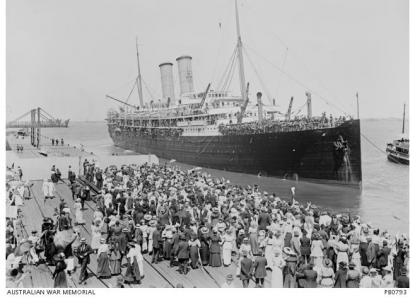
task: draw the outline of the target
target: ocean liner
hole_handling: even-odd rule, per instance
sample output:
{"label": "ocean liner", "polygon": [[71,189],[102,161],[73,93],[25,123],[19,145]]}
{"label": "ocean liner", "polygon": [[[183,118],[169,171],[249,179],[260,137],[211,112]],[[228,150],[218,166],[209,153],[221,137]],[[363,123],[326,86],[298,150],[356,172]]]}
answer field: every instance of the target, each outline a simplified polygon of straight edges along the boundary
{"label": "ocean liner", "polygon": [[[291,179],[306,180],[329,184],[340,184],[360,188],[362,179],[361,158],[360,120],[345,117],[333,118],[324,114],[319,117],[312,116],[312,107],[311,92],[306,92],[306,102],[307,112],[305,117],[291,117],[293,97],[286,113],[279,112],[273,100],[270,106],[262,102],[262,93],[257,93],[256,103],[252,104],[249,100],[249,84],[245,80],[245,76],[239,20],[238,9],[235,1],[237,43],[232,58],[238,65],[240,90],[240,95],[236,95],[226,90],[227,79],[221,86],[214,90],[208,85],[205,91],[195,94],[193,86],[192,57],[188,55],[180,56],[177,60],[180,89],[180,97],[175,97],[173,73],[173,63],[166,62],[159,65],[161,77],[162,100],[156,103],[152,100],[148,103],[144,103],[143,98],[138,46],[137,47],[138,75],[136,82],[140,105],[132,105],[123,100],[107,95],[107,98],[120,102],[122,106],[118,111],[110,110],[107,115],[108,131],[116,146],[146,154],[154,154],[159,157],[193,165],[210,168]],[[230,65],[228,72],[236,69]]]}

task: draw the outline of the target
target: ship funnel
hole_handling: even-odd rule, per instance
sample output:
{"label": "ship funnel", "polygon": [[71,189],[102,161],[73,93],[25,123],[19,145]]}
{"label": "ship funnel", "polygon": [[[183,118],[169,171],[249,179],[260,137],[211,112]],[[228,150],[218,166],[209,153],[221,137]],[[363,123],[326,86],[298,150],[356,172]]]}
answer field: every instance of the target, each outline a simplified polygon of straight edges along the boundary
{"label": "ship funnel", "polygon": [[259,92],[257,94],[257,98],[258,114],[258,122],[261,123],[263,119],[263,115],[262,98],[262,94],[263,93]]}
{"label": "ship funnel", "polygon": [[192,65],[191,66],[192,57],[190,56],[184,55],[186,56],[181,56],[176,59],[178,63],[178,70],[180,86],[180,94],[190,93],[194,92],[193,82]]}
{"label": "ship funnel", "polygon": [[168,106],[173,105],[175,102],[174,84],[173,71],[173,64],[169,62],[166,62],[159,65],[161,77],[162,95],[162,103],[167,103]]}

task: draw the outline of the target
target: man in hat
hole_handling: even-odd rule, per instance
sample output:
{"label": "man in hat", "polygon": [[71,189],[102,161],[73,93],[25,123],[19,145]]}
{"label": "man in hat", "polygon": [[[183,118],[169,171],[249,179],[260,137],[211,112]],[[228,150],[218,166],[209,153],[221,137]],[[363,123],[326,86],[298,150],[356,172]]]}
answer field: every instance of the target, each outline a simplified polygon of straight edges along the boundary
{"label": "man in hat", "polygon": [[101,189],[103,185],[103,181],[102,170],[100,168],[96,168],[95,177],[96,181],[96,185],[98,189]]}
{"label": "man in hat", "polygon": [[233,279],[234,279],[232,274],[228,274],[227,276],[226,274],[226,281],[222,284],[221,288],[235,288],[233,284]]}
{"label": "man in hat", "polygon": [[68,174],[68,178],[69,180],[71,185],[73,185],[76,180],[76,175],[74,171],[72,170],[71,165],[69,165]]}
{"label": "man in hat", "polygon": [[246,251],[242,251],[241,254],[242,258],[240,262],[240,274],[239,276],[242,281],[242,284],[244,288],[248,288],[250,279],[252,278],[253,263],[251,259],[249,258],[248,257],[248,252]]}
{"label": "man in hat", "polygon": [[81,203],[82,210],[84,210],[84,207],[85,201],[89,201],[90,199],[90,190],[89,186],[84,187],[86,188],[82,188],[80,193]]}
{"label": "man in hat", "polygon": [[266,229],[271,223],[272,222],[271,217],[267,212],[266,206],[261,208],[261,213],[259,214],[258,223],[258,230],[265,230],[266,232]]}
{"label": "man in hat", "polygon": [[408,271],[406,270],[406,266],[403,266],[401,270],[400,271],[400,276],[398,276],[396,280],[397,282],[397,288],[409,288],[409,282]]}
{"label": "man in hat", "polygon": [[181,234],[179,240],[178,247],[176,253],[178,260],[179,264],[179,268],[178,270],[181,274],[185,274],[185,276],[188,272],[188,268],[189,250],[189,245],[185,234]]}
{"label": "man in hat", "polygon": [[80,245],[77,250],[77,255],[79,263],[81,266],[81,268],[79,280],[79,284],[83,284],[82,283],[86,284],[86,281],[88,277],[87,267],[90,262],[90,254],[94,252],[93,251],[91,247],[86,243],[86,239],[85,238],[81,238],[80,243]]}
{"label": "man in hat", "polygon": [[152,263],[158,264],[159,256],[161,245],[160,246],[161,237],[161,226],[158,224],[152,234],[153,251],[152,258]]}
{"label": "man in hat", "polygon": [[257,287],[264,287],[264,282],[265,278],[267,275],[266,269],[267,265],[267,259],[262,255],[262,251],[263,250],[259,249],[258,253],[256,253],[254,264],[254,272],[255,282]]}

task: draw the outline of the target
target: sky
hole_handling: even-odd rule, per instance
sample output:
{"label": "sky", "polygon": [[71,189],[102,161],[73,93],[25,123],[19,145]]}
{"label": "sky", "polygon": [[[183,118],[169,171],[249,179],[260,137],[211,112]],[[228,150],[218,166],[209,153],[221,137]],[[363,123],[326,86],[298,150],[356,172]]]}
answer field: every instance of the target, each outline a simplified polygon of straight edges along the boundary
{"label": "sky", "polygon": [[[175,94],[179,94],[176,59],[179,55],[191,55],[195,91],[203,92],[210,81],[212,88],[217,87],[236,45],[234,0],[35,0],[9,0],[6,4],[6,116],[9,121],[36,107],[41,107],[55,117],[80,121],[96,121],[105,119],[108,108],[118,108],[117,104],[105,98],[106,94],[126,100],[137,74],[136,51],[135,43],[138,37],[145,100],[161,98],[161,86],[158,64],[168,61],[174,63]],[[290,97],[294,97],[294,111],[305,113],[306,90],[312,92],[313,115],[319,115],[324,111],[338,115],[347,114],[356,116],[356,91],[359,95],[360,118],[401,117],[404,103],[409,103],[409,0],[238,0],[240,21],[244,52],[246,81],[250,83],[250,97],[253,102],[257,92],[262,91],[264,103],[271,103],[273,97],[281,111],[287,111]],[[237,68],[229,89],[239,95]],[[128,103],[139,105],[138,94],[135,90]]]}

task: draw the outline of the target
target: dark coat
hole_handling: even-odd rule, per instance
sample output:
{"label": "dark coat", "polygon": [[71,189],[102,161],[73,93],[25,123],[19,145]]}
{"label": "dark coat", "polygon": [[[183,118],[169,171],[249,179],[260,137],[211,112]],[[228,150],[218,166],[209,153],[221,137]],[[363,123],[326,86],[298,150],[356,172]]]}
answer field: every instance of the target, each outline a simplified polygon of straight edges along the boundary
{"label": "dark coat", "polygon": [[270,225],[271,223],[271,218],[269,214],[265,212],[262,212],[259,216],[258,220],[259,230],[266,230],[266,227]]}
{"label": "dark coat", "polygon": [[161,238],[161,234],[159,230],[157,228],[153,233],[153,248],[160,248],[160,243],[159,245]]}
{"label": "dark coat", "polygon": [[188,259],[189,257],[189,246],[187,241],[184,240],[180,240],[182,241],[179,241],[177,251],[177,258],[180,259]]}
{"label": "dark coat", "polygon": [[254,264],[254,274],[255,278],[265,278],[267,275],[266,268],[267,264],[267,260],[265,257],[261,256],[256,256]]}
{"label": "dark coat", "polygon": [[397,288],[409,288],[409,277],[408,277],[404,275],[401,275],[397,277]]}
{"label": "dark coat", "polygon": [[306,288],[316,288],[317,286],[317,277],[318,275],[316,271],[307,269],[303,271],[303,279],[299,281],[301,281],[303,287]]}
{"label": "dark coat", "polygon": [[246,257],[241,260],[241,264],[240,277],[241,280],[251,279],[251,274],[253,267],[253,265],[252,260]]}
{"label": "dark coat", "polygon": [[334,288],[345,288],[347,287],[346,282],[347,284],[347,269],[339,269],[336,273],[335,275],[335,279]]}
{"label": "dark coat", "polygon": [[91,263],[90,262],[90,254],[94,252],[93,251],[90,245],[86,244],[82,245],[80,245],[77,250],[77,255],[80,264],[82,263],[83,259],[85,259],[87,264]]}

